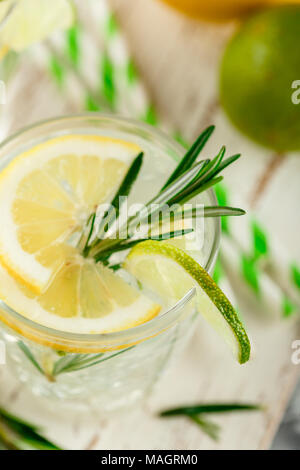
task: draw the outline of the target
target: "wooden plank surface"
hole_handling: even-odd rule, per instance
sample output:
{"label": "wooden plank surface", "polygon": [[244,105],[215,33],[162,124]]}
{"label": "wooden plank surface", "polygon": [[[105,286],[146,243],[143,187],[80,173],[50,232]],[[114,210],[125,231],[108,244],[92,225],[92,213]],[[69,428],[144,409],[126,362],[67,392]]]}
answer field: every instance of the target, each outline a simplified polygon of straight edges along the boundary
{"label": "wooden plank surface", "polygon": [[[207,325],[200,321],[191,341],[181,357],[161,380],[154,392],[144,405],[110,418],[101,416],[101,411],[88,403],[81,409],[76,410],[65,404],[52,404],[42,398],[34,398],[5,368],[0,367],[0,392],[4,402],[15,412],[43,426],[49,436],[66,448],[107,449],[265,449],[269,447],[300,372],[300,367],[291,363],[291,343],[300,337],[300,328],[295,322],[264,318],[256,304],[241,298],[240,306],[255,346],[255,353],[251,362],[242,367],[234,363],[230,355]],[[184,18],[154,0],[110,0],[125,31],[136,61],[151,95],[162,116],[180,130],[188,140],[207,124],[213,121],[217,126],[213,147],[225,143],[232,152],[240,151],[243,155],[242,161],[225,176],[236,201],[252,201],[259,180],[274,159],[273,155],[241,137],[227,121],[217,103],[217,70],[219,57],[225,42],[233,30],[233,25],[223,27],[206,25]],[[300,192],[297,175],[300,169],[300,156],[290,155],[277,167],[277,171],[256,202],[256,210],[267,224],[289,248],[291,255],[299,260],[298,238],[300,221],[292,215],[297,211]],[[22,83],[17,79],[11,86],[10,101],[7,105],[5,125],[7,133],[37,119],[74,110],[68,104],[62,103],[52,83],[29,62],[22,63]],[[229,401],[234,400],[265,403],[267,412],[218,417],[216,421],[222,425],[221,441],[215,443],[202,434],[198,428],[182,419],[162,420],[155,416],[158,410],[175,405],[205,401]]]}

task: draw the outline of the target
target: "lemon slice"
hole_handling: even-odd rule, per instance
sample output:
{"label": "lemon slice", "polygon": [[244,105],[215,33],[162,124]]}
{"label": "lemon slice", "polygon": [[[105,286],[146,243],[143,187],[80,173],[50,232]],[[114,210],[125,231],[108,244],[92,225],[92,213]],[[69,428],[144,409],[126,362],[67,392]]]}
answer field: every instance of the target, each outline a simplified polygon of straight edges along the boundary
{"label": "lemon slice", "polygon": [[4,48],[13,49],[17,51],[21,51],[33,43],[43,39],[55,30],[61,30],[71,26],[74,19],[74,9],[69,0],[17,0],[8,0],[4,2],[0,2],[0,21],[3,22],[0,29],[0,44]]}
{"label": "lemon slice", "polygon": [[41,293],[64,263],[69,251],[69,241],[72,236],[81,230],[90,213],[101,203],[111,199],[134,157],[140,152],[140,148],[133,144],[100,136],[84,135],[69,135],[49,140],[16,157],[0,174],[0,209],[2,229],[0,233],[0,261],[11,275],[37,293]]}
{"label": "lemon slice", "polygon": [[250,354],[250,345],[248,337],[241,322],[229,301],[204,269],[192,258],[186,253],[177,247],[166,242],[146,241],[133,248],[124,263],[124,267],[146,287],[156,293],[163,299],[176,301],[184,296],[191,288],[196,287],[197,291],[196,303],[199,312],[223,338],[230,347],[234,355],[241,364],[248,361]]}
{"label": "lemon slice", "polygon": [[0,174],[0,208],[2,227],[0,235],[0,298],[8,305],[22,315],[42,325],[63,331],[88,334],[120,331],[144,323],[158,314],[161,307],[145,296],[116,273],[101,264],[96,264],[93,259],[86,259],[79,252],[74,241],[79,238],[86,220],[99,204],[111,200],[133,160],[141,149],[136,145],[120,140],[90,135],[69,135],[51,139],[34,147],[18,156]]}
{"label": "lemon slice", "polygon": [[[0,265],[0,298],[8,305],[20,314],[41,325],[61,331],[82,334],[101,334],[124,330],[141,324],[154,318],[160,311],[161,307],[132,287],[119,276],[106,267],[100,264],[96,264],[91,260],[86,260],[76,253],[70,253],[70,257],[65,262],[64,266],[60,269],[50,285],[41,295],[34,294],[27,287],[22,285],[9,275],[7,271]],[[26,335],[22,330],[21,325],[12,325],[4,312],[0,309],[0,319],[4,322]],[[39,341],[38,338],[30,337],[34,340]],[[65,348],[61,345],[60,350]]]}

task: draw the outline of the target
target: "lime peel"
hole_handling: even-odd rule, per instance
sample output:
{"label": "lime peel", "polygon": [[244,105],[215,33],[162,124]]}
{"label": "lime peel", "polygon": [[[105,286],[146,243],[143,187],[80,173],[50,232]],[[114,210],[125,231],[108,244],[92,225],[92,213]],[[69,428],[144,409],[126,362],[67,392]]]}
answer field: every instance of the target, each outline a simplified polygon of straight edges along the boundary
{"label": "lime peel", "polygon": [[[167,259],[173,261],[173,266],[166,266],[164,273],[169,273],[170,277],[169,282],[172,283],[172,275],[177,276],[177,281],[176,292],[179,297],[184,293],[179,289],[196,286],[197,290],[197,309],[213,328],[221,335],[231,348],[237,357],[238,361],[242,364],[249,360],[251,347],[249,339],[245,330],[236,312],[228,299],[209,275],[197,262],[182,250],[165,242],[149,241],[145,241],[132,249],[125,262],[124,266],[131,274],[135,276],[149,288],[162,291],[162,286],[167,280],[160,277],[159,271]],[[151,270],[151,276],[147,276],[146,271],[150,272],[146,263],[153,262],[156,256],[160,257],[154,268],[157,270],[157,276],[154,275],[156,271]],[[181,277],[179,272],[178,268],[182,270]]]}

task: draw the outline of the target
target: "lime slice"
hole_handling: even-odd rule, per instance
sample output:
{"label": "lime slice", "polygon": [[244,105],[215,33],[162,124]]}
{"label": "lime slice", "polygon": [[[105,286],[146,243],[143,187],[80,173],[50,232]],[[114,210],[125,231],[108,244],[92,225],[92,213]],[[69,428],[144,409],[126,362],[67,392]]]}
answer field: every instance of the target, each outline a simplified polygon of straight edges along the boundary
{"label": "lime slice", "polygon": [[241,364],[247,362],[250,356],[250,342],[242,324],[230,302],[209,275],[197,262],[186,253],[177,247],[166,242],[146,241],[133,248],[124,263],[124,268],[128,271],[147,288],[159,295],[162,299],[176,301],[185,295],[190,288],[197,287],[197,308],[200,313],[221,336],[230,347],[235,356]]}

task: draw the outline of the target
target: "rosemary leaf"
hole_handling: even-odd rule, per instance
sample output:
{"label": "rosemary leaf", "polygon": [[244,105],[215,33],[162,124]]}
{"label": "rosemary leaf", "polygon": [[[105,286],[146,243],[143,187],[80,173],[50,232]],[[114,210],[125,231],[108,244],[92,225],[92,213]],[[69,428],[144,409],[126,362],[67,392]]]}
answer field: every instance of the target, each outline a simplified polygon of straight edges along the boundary
{"label": "rosemary leaf", "polygon": [[39,430],[35,426],[28,423],[5,411],[4,409],[0,408],[0,441],[5,448],[16,450],[34,449],[43,450],[60,450],[57,446],[39,434]]}
{"label": "rosemary leaf", "polygon": [[60,374],[65,373],[76,370],[85,366],[89,366],[90,363],[97,361],[105,354],[100,353],[98,354],[76,354],[67,356],[63,358],[56,362],[53,371],[53,376],[57,376]]}
{"label": "rosemary leaf", "polygon": [[137,178],[142,166],[144,154],[142,151],[134,160],[130,167],[113,200],[111,204],[115,208],[117,213],[117,217],[119,216],[120,206],[120,196],[128,196],[130,193],[132,187]]}
{"label": "rosemary leaf", "polygon": [[54,365],[53,370],[53,376],[56,376],[63,372],[73,365],[85,359],[90,355],[82,354],[67,354],[67,355],[58,360]]}
{"label": "rosemary leaf", "polygon": [[262,410],[261,405],[253,404],[231,403],[224,403],[226,404],[219,403],[214,404],[202,404],[190,406],[185,406],[177,408],[166,410],[160,413],[160,417],[168,417],[182,415],[188,416],[201,414],[204,413],[225,413],[239,411],[257,411]]}
{"label": "rosemary leaf", "polygon": [[[118,218],[120,214],[121,204],[121,196],[126,197],[129,195],[133,185],[137,178],[139,173],[142,166],[144,154],[142,151],[133,161],[128,170],[111,203],[110,209],[106,217],[106,223],[102,221],[98,230],[97,238],[92,246],[94,246],[101,242],[101,240],[113,222]],[[89,251],[88,242],[85,248],[85,254],[87,255]],[[91,235],[88,240],[89,242]]]}
{"label": "rosemary leaf", "polygon": [[96,219],[96,213],[92,213],[94,214],[91,214],[86,223],[86,225],[81,236],[77,246],[79,250],[83,252],[84,255],[89,242],[91,237],[93,233],[95,221]]}
{"label": "rosemary leaf", "polygon": [[201,174],[208,163],[207,159],[196,164],[188,170],[167,187],[155,197],[150,201],[147,204],[138,214],[129,220],[129,227],[136,225],[147,218],[160,211],[163,206],[170,203],[178,194],[186,189],[187,192],[189,185],[196,181]]}
{"label": "rosemary leaf", "polygon": [[[86,357],[87,356],[85,360],[82,358],[65,369],[58,373],[67,373],[77,371],[91,367],[99,364],[113,358],[118,356],[123,353],[132,349],[135,346],[132,346],[111,355],[103,357],[104,353],[85,355]],[[80,356],[84,356],[84,355],[80,355]]]}
{"label": "rosemary leaf", "polygon": [[230,216],[238,216],[245,215],[246,212],[242,209],[225,206],[202,206],[201,206],[186,210],[182,206],[182,210],[178,210],[177,212],[168,213],[164,215],[160,213],[157,217],[154,216],[151,221],[151,228],[149,232],[153,231],[153,227],[162,226],[165,220],[170,223],[179,220],[187,220],[204,217],[205,218],[215,217]]}
{"label": "rosemary leaf", "polygon": [[179,177],[182,174],[186,171],[192,166],[207,142],[214,130],[216,126],[210,126],[204,130],[191,147],[182,159],[163,187],[162,190],[163,190]]}
{"label": "rosemary leaf", "polygon": [[204,212],[203,216],[206,217],[212,217],[231,216],[238,216],[245,215],[246,213],[243,209],[224,206],[205,206],[204,208]]}
{"label": "rosemary leaf", "polygon": [[214,177],[221,172],[227,167],[233,163],[241,157],[241,154],[236,154],[232,156],[223,161],[220,165],[217,170],[213,175]]}
{"label": "rosemary leaf", "polygon": [[122,268],[122,265],[119,263],[113,265],[109,265],[109,268],[113,271],[115,272]]}
{"label": "rosemary leaf", "polygon": [[205,175],[197,182],[200,183],[204,183],[212,179],[215,175],[219,173],[221,165],[222,162],[225,155],[226,150],[226,146],[222,146],[219,152],[216,157],[212,160],[208,166],[207,166]]}
{"label": "rosemary leaf", "polygon": [[[135,239],[137,226],[146,222],[153,222],[158,215],[159,225],[164,219],[165,209],[176,204],[181,205],[222,181],[223,177],[217,175],[239,158],[240,154],[234,155],[224,160],[226,150],[224,145],[212,160],[203,160],[195,163],[198,156],[214,130],[214,126],[209,126],[198,138],[177,166],[159,193],[155,196],[138,212],[127,219],[119,230],[129,235],[126,240],[108,238],[105,234],[115,220],[120,214],[121,196],[127,197],[141,169],[143,158],[143,153],[139,154],[132,163],[112,202],[111,208],[101,222],[96,239],[90,243],[95,231],[95,216],[89,219],[83,238],[87,242],[83,251],[84,256],[92,257],[96,262],[100,262],[109,267],[109,259],[114,253],[128,249],[145,240],[145,238]],[[209,206],[202,208],[197,208],[189,214],[191,218],[200,217],[242,216],[245,212],[238,208]],[[166,239],[171,238],[175,235],[171,232],[153,239]],[[120,265],[110,266],[114,270],[120,269]],[[174,221],[180,217],[172,215]],[[182,217],[187,218],[186,211]],[[170,217],[170,210],[167,215]]]}
{"label": "rosemary leaf", "polygon": [[28,359],[34,366],[42,375],[45,375],[45,372],[36,360],[32,353],[25,343],[23,341],[19,340],[17,344],[18,344],[19,347],[23,352]]}
{"label": "rosemary leaf", "polygon": [[132,248],[138,244],[145,241],[150,240],[160,241],[163,240],[167,240],[181,236],[187,235],[194,230],[190,228],[188,229],[184,229],[165,233],[156,235],[150,236],[146,238],[132,239],[126,239],[126,241],[122,241],[115,245],[109,249],[100,251],[95,257],[95,262],[103,261],[107,260],[111,255],[117,252],[124,251]]}
{"label": "rosemary leaf", "polygon": [[[208,162],[204,167],[202,172],[198,176],[193,183],[184,189],[183,187],[179,193],[172,199],[167,203],[172,204],[178,203],[182,204],[186,202],[200,193],[208,189],[217,183],[217,178],[214,179],[214,177],[218,172],[225,154],[226,149],[224,145],[219,152],[213,160]],[[209,183],[213,182],[213,184]]]}
{"label": "rosemary leaf", "polygon": [[212,439],[215,441],[219,441],[220,430],[221,430],[220,426],[212,422],[205,419],[201,416],[193,415],[189,415],[189,419],[200,427],[200,429]]}
{"label": "rosemary leaf", "polygon": [[201,193],[207,190],[223,180],[223,176],[221,176],[212,179],[203,184],[198,185],[196,184],[192,187],[189,188],[178,195],[171,201],[170,200],[169,204],[174,204],[178,203],[183,205],[184,204]]}

